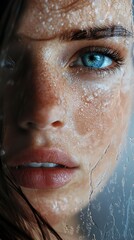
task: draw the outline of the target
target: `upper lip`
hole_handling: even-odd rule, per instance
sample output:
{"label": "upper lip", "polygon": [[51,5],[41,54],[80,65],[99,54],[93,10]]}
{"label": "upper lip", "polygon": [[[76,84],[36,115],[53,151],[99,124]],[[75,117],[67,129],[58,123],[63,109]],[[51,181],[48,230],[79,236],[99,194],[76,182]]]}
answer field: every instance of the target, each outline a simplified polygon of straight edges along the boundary
{"label": "upper lip", "polygon": [[67,154],[61,150],[57,149],[43,148],[38,148],[36,149],[27,149],[20,152],[14,156],[7,159],[6,162],[9,167],[13,167],[22,166],[25,164],[31,163],[33,162],[42,163],[49,162],[57,164],[62,165],[69,168],[74,168],[78,167],[78,163],[77,163]]}

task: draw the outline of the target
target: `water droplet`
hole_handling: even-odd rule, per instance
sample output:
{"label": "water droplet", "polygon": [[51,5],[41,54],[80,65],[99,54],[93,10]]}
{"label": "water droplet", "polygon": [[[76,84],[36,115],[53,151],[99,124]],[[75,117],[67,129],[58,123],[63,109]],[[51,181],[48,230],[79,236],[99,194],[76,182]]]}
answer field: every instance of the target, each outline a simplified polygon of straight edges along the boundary
{"label": "water droplet", "polygon": [[46,24],[45,21],[42,21],[43,28]]}
{"label": "water droplet", "polygon": [[98,96],[98,92],[94,92],[94,97],[97,97]]}
{"label": "water droplet", "polygon": [[64,22],[61,22],[61,26],[64,26]]}
{"label": "water droplet", "polygon": [[48,19],[48,22],[52,22],[53,18],[52,20],[52,17]]}

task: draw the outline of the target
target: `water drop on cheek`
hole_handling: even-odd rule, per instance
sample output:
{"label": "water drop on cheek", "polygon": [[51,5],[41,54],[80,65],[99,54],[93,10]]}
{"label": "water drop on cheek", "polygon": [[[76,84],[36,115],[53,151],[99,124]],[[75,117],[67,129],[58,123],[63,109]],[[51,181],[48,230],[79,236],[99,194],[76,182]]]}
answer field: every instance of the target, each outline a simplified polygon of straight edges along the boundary
{"label": "water drop on cheek", "polygon": [[99,12],[98,8],[95,9],[95,14],[98,14]]}
{"label": "water drop on cheek", "polygon": [[62,23],[59,25],[64,26],[64,22],[60,22]]}
{"label": "water drop on cheek", "polygon": [[78,114],[81,116],[83,116],[83,108],[80,108]]}
{"label": "water drop on cheek", "polygon": [[113,19],[112,15],[109,15],[107,19],[108,19],[109,22],[112,22],[113,20]]}
{"label": "water drop on cheek", "polygon": [[42,25],[44,28],[46,24],[45,21],[42,21]]}
{"label": "water drop on cheek", "polygon": [[93,3],[91,5],[93,9],[95,6],[95,2],[91,2]]}
{"label": "water drop on cheek", "polygon": [[98,97],[98,92],[94,92],[93,96],[94,94],[94,97]]}
{"label": "water drop on cheek", "polygon": [[42,16],[40,14],[39,19],[40,20],[42,20]]}
{"label": "water drop on cheek", "polygon": [[51,16],[48,20],[48,21],[50,24],[53,20]]}

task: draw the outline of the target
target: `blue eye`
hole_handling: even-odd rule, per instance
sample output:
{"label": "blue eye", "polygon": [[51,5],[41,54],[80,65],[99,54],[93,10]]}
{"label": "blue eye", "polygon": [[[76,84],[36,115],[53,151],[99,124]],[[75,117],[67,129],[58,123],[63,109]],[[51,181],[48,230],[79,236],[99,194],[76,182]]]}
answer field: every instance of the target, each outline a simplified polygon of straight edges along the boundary
{"label": "blue eye", "polygon": [[[78,65],[85,65],[83,66],[88,67],[94,69],[98,69],[107,67],[111,65],[112,65],[113,61],[111,58],[103,54],[95,52],[87,52],[85,53],[79,57],[78,62],[77,61]],[[76,65],[76,62],[75,63]]]}
{"label": "blue eye", "polygon": [[73,55],[71,64],[69,65],[70,67],[75,69],[79,69],[79,68],[85,72],[85,68],[87,71],[91,71],[94,70],[95,72],[100,74],[101,72],[112,73],[116,70],[120,69],[120,68],[124,63],[125,60],[121,52],[117,49],[113,49],[105,47],[97,46],[89,46],[91,47],[86,47],[81,49]]}

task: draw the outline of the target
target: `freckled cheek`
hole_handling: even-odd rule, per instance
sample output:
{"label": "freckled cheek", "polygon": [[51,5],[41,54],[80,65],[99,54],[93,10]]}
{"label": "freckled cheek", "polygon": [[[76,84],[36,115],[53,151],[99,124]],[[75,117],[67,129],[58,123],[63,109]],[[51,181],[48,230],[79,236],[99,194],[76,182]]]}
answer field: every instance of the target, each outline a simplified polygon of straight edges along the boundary
{"label": "freckled cheek", "polygon": [[82,100],[80,105],[76,111],[75,111],[73,116],[75,129],[78,135],[82,137],[87,136],[85,137],[89,136],[88,140],[91,141],[92,145],[96,145],[96,141],[101,143],[101,144],[106,141],[111,136],[117,134],[117,130],[123,128],[125,124],[125,120],[128,114],[129,107],[130,103],[130,95],[129,93],[123,94],[119,89],[115,92],[105,93],[92,98],[88,103],[83,99]]}

